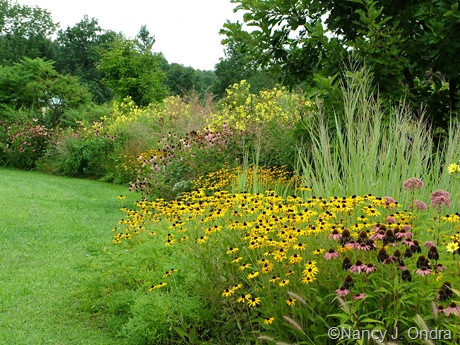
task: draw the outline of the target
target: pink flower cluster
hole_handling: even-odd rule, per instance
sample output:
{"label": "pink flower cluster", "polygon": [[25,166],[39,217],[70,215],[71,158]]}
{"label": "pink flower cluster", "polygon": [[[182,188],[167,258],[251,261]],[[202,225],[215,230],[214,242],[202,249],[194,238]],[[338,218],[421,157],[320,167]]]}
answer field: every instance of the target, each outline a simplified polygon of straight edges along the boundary
{"label": "pink flower cluster", "polygon": [[405,189],[408,190],[412,191],[417,190],[423,188],[424,184],[420,179],[413,177],[411,178],[410,178],[403,183]]}
{"label": "pink flower cluster", "polygon": [[430,201],[432,206],[438,208],[442,206],[444,206],[449,207],[451,203],[450,197],[450,193],[442,190],[435,190],[430,196]]}

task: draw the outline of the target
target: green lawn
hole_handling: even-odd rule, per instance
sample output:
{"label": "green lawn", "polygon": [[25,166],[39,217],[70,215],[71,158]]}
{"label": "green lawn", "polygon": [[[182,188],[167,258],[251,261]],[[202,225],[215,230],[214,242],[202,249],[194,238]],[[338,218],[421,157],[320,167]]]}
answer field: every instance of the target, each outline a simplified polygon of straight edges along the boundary
{"label": "green lawn", "polygon": [[122,214],[119,209],[120,203],[116,196],[127,192],[127,187],[93,181],[64,178],[28,172],[0,169],[0,304],[0,344],[16,345],[14,344],[117,344],[116,340],[103,329],[99,329],[89,315],[79,311],[79,300],[75,291],[79,291],[91,274],[85,267],[92,252],[104,245],[111,243],[112,235],[111,228],[115,227]]}

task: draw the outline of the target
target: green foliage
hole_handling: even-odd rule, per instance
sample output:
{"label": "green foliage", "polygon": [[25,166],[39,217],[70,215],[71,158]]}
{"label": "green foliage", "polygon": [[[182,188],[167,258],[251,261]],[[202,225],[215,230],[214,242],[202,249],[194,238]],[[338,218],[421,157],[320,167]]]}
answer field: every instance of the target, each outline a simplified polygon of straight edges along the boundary
{"label": "green foliage", "polygon": [[[244,12],[245,27],[240,23],[226,23],[222,32],[228,36],[224,43],[242,46],[255,65],[269,68],[274,74],[279,76],[285,85],[294,86],[305,84],[311,86],[313,77],[318,74],[324,77],[340,74],[343,62],[351,50],[362,65],[367,65],[374,75],[382,97],[394,102],[404,98],[416,109],[422,103],[429,107],[428,117],[437,125],[446,128],[450,113],[456,115],[458,98],[459,70],[454,57],[460,53],[457,36],[459,10],[456,1],[444,1],[392,2],[375,0],[335,1],[314,0],[306,2],[294,0],[284,1],[273,0],[267,1],[233,0],[237,10]],[[442,81],[448,83],[448,92],[441,92]],[[422,84],[416,85],[416,79]]]}
{"label": "green foliage", "polygon": [[100,71],[104,74],[103,83],[111,89],[116,97],[120,101],[129,96],[138,106],[148,106],[149,104],[161,101],[166,95],[166,89],[164,85],[165,74],[158,66],[161,57],[148,50],[143,49],[136,40],[130,40],[120,36],[102,53],[102,57],[97,66]]}
{"label": "green foliage", "polygon": [[14,3],[9,0],[0,0],[0,65],[10,65],[21,60],[25,57],[32,58],[49,58],[53,56],[52,47],[52,43],[50,38],[57,28],[57,24],[53,22],[51,15],[48,11],[37,6],[31,7]]}
{"label": "green foliage", "polygon": [[2,108],[9,108],[17,110],[22,109],[33,112],[38,120],[39,124],[43,124],[49,128],[57,126],[64,111],[71,109],[90,102],[90,96],[86,88],[81,85],[76,77],[62,75],[55,71],[53,62],[44,60],[39,58],[35,59],[24,58],[20,62],[16,63],[12,66],[0,66],[0,100]]}
{"label": "green foliage", "polygon": [[236,83],[238,83],[242,80],[247,80],[251,87],[251,92],[256,93],[262,90],[273,88],[275,85],[276,78],[274,78],[267,72],[259,70],[251,65],[251,58],[249,54],[244,52],[241,47],[229,43],[226,49],[225,58],[221,58],[215,67],[215,73],[218,79],[217,79],[212,88],[213,93],[220,97],[224,96],[227,88]]}
{"label": "green foliage", "polygon": [[63,74],[68,74],[79,77],[81,82],[87,86],[92,95],[94,101],[100,104],[111,100],[112,94],[101,82],[103,75],[96,67],[101,57],[101,50],[115,40],[115,33],[111,31],[104,31],[99,25],[96,19],[85,16],[81,21],[72,27],[68,27],[64,30],[59,30],[56,42],[55,52],[56,70]]}
{"label": "green foliage", "polygon": [[31,119],[26,116],[19,116],[14,123],[11,123],[0,131],[0,162],[6,165],[21,169],[29,170],[35,168],[36,161],[45,154],[48,144],[52,136],[52,130],[47,129],[45,126],[38,123],[37,119]]}

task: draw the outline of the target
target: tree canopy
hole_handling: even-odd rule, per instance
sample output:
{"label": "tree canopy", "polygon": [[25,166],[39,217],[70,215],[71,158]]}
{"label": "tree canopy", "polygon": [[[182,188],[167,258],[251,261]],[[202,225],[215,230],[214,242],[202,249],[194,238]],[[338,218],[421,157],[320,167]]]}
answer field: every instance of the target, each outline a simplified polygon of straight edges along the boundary
{"label": "tree canopy", "polygon": [[434,121],[439,124],[446,120],[446,115],[457,110],[458,86],[460,79],[460,67],[455,61],[455,56],[460,56],[460,41],[458,34],[460,27],[460,14],[458,1],[446,0],[415,1],[379,0],[231,0],[237,5],[235,9],[244,12],[244,24],[227,22],[221,32],[227,36],[223,43],[235,42],[251,56],[256,65],[267,68],[278,77],[283,84],[291,86],[312,82],[316,75],[333,76],[339,73],[347,56],[352,52],[357,60],[371,70],[382,94],[392,100],[404,97],[416,104],[425,103]]}
{"label": "tree canopy", "polygon": [[51,35],[56,31],[58,24],[53,21],[50,12],[37,6],[33,7],[19,5],[8,0],[0,0],[0,64],[12,64],[19,61],[24,57],[34,58],[37,57],[48,57],[52,56],[52,46]]}

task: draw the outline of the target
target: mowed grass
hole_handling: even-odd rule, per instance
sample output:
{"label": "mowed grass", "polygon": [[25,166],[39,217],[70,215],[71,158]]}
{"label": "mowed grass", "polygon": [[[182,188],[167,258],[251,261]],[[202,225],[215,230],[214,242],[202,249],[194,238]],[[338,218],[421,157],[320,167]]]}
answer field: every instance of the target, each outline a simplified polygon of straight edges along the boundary
{"label": "mowed grass", "polygon": [[74,292],[79,290],[92,275],[85,264],[91,258],[91,253],[110,242],[113,236],[110,229],[116,226],[122,214],[120,201],[116,197],[121,194],[126,194],[127,187],[93,181],[73,179],[44,175],[39,173],[0,169],[0,344],[14,345],[19,344],[115,344],[119,343],[105,330],[97,327],[95,322],[79,308],[79,300]]}

